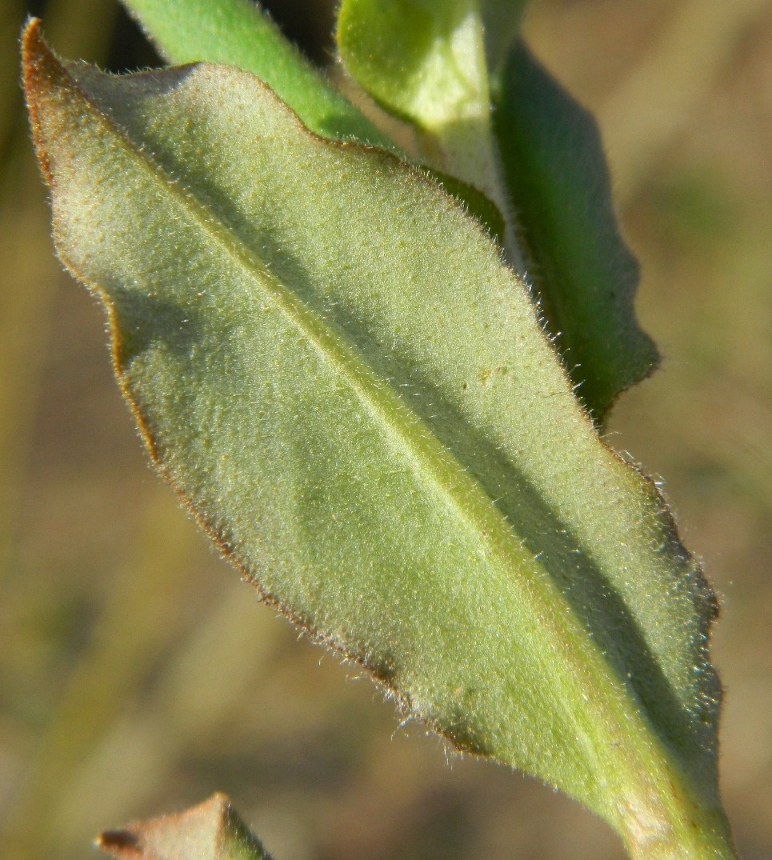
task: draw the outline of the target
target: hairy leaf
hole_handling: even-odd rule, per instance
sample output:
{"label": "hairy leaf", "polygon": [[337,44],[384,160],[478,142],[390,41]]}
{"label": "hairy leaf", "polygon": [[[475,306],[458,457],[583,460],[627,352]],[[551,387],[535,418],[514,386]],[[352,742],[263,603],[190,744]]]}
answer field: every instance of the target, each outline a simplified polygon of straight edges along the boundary
{"label": "hairy leaf", "polygon": [[219,547],[265,597],[317,638],[362,664],[396,696],[404,709],[434,727],[459,747],[532,772],[582,801],[618,830],[635,856],[701,856],[730,856],[716,793],[715,740],[719,688],[706,654],[714,597],[684,548],[656,488],[599,442],[539,324],[526,289],[506,268],[488,234],[433,182],[386,152],[316,138],[256,77],[230,68],[199,65],[118,78],[79,64],[62,65],[47,51],[34,22],[25,36],[25,79],[39,157],[52,191],[57,249],[68,268],[103,300],[110,320],[116,373],[156,464]]}
{"label": "hairy leaf", "polygon": [[272,860],[233,809],[227,797],[221,794],[216,794],[207,801],[182,813],[134,823],[122,829],[103,832],[97,839],[97,846],[118,860]]}
{"label": "hairy leaf", "polygon": [[339,139],[351,138],[396,151],[396,145],[326,81],[321,75],[283,35],[272,21],[251,0],[123,0],[168,61],[178,64],[200,61],[227,64],[252,72],[271,87],[284,102],[290,105],[309,129],[322,136]]}
{"label": "hairy leaf", "polygon": [[518,217],[521,237],[530,263],[528,271],[547,323],[582,400],[596,421],[600,422],[619,393],[649,375],[659,362],[656,347],[637,324],[633,304],[639,273],[638,264],[620,236],[612,205],[608,172],[596,122],[543,68],[520,41],[511,52],[495,91],[494,126],[510,195]]}
{"label": "hairy leaf", "polygon": [[[253,73],[270,86],[279,97],[296,112],[309,130],[324,137],[341,140],[352,140],[382,147],[403,157],[407,157],[389,136],[377,128],[330,84],[298,51],[256,5],[248,0],[123,0],[162,52],[173,63],[204,61],[231,65]],[[503,218],[497,206],[480,191],[455,177],[431,168],[424,168],[450,193],[459,199],[500,244],[503,240],[505,229]]]}
{"label": "hairy leaf", "polygon": [[[339,12],[337,34],[339,50],[348,70],[363,89],[388,111],[413,123],[418,130],[424,159],[435,167],[454,175],[485,193],[506,216],[507,204],[501,193],[490,127],[490,104],[482,19],[477,0],[451,0],[441,3],[430,0],[395,0],[386,4],[376,0],[343,0]],[[503,243],[513,262],[519,266],[520,259],[514,234],[511,228]],[[499,8],[499,3],[492,2],[491,15]]]}
{"label": "hairy leaf", "polygon": [[[518,230],[504,235],[511,263],[525,273],[536,294],[545,323],[585,406],[599,425],[619,392],[650,374],[659,360],[655,346],[638,325],[632,308],[639,267],[620,236],[612,206],[607,168],[595,121],[537,64],[521,41],[500,59],[519,17],[520,6],[462,0],[439,4],[430,0],[400,0],[386,4],[373,0],[342,0],[337,33],[342,57],[355,79],[387,109],[410,120],[425,133],[427,158],[435,151],[435,162],[483,190],[506,215],[511,205]],[[487,47],[498,72],[493,76],[495,145],[488,135],[490,105],[481,26],[488,23]]]}

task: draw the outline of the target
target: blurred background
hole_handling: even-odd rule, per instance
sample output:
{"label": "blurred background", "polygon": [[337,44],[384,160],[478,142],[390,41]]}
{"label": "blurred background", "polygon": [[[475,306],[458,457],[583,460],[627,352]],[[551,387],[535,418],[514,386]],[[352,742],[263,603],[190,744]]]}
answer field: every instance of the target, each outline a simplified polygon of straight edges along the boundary
{"label": "blurred background", "polygon": [[[177,506],[171,492],[154,477],[111,376],[101,310],[62,270],[52,255],[45,193],[34,165],[19,93],[16,39],[26,13],[44,14],[48,39],[59,52],[119,71],[157,62],[140,35],[112,0],[0,1],[0,827],[0,856],[17,860],[69,860],[94,856],[90,841],[99,830],[199,802],[216,790],[226,791],[278,860],[586,860],[622,860],[622,847],[606,827],[570,801],[507,769],[454,756],[418,725],[400,727],[393,709],[370,684],[306,641],[266,608],[210,548]],[[664,481],[687,544],[700,555],[725,604],[712,649],[727,691],[722,730],[723,795],[744,860],[771,860],[772,850],[772,1],[758,0],[533,0],[524,28],[535,53],[599,119],[607,145],[625,234],[643,264],[638,313],[665,356],[658,375],[621,398],[611,421],[610,440]],[[331,58],[329,3],[270,3],[278,20],[322,62]]]}

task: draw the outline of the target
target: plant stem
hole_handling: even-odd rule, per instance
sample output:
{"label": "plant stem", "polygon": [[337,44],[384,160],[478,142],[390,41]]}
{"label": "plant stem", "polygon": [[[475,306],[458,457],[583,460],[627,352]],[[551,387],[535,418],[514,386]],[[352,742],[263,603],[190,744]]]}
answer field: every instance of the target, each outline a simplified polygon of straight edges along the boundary
{"label": "plant stem", "polygon": [[517,237],[514,214],[503,180],[499,157],[491,126],[491,102],[482,17],[478,3],[472,2],[466,15],[453,33],[446,46],[446,66],[457,72],[458,96],[456,100],[440,108],[435,117],[428,116],[426,123],[418,133],[418,143],[422,159],[476,187],[491,199],[500,210],[505,221],[505,254],[510,265],[522,276],[525,272],[525,257]]}

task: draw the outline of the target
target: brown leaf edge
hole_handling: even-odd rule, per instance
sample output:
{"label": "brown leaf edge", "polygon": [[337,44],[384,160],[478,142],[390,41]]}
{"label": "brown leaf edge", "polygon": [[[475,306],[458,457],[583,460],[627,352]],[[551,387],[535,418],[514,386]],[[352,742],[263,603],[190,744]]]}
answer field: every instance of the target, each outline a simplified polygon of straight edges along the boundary
{"label": "brown leaf edge", "polygon": [[271,860],[259,841],[246,826],[234,810],[228,797],[221,793],[215,793],[210,799],[181,813],[135,822],[121,829],[105,831],[96,838],[95,846],[118,860],[237,860]]}
{"label": "brown leaf edge", "polygon": [[[226,529],[211,522],[178,485],[166,466],[166,453],[158,444],[150,422],[135,399],[128,380],[123,355],[123,341],[115,309],[109,295],[99,284],[89,281],[65,255],[55,223],[53,236],[58,258],[69,273],[93,295],[99,298],[105,311],[111,347],[112,366],[118,386],[132,415],[153,467],[172,489],[186,512],[245,581],[254,588],[260,601],[282,615],[304,636],[314,643],[328,648],[345,662],[360,666],[379,685],[387,698],[394,701],[400,714],[413,714],[420,719],[409,697],[395,682],[395,673],[389,655],[374,655],[358,643],[341,641],[320,631],[305,617],[286,606],[279,597],[268,591],[242,561]],[[47,152],[47,143],[41,132],[40,103],[56,81],[66,79],[74,89],[78,89],[64,65],[46,43],[42,33],[43,20],[32,17],[27,22],[21,36],[23,81],[33,140],[41,172],[53,198],[56,191],[56,182]],[[475,754],[485,754],[473,746],[465,746],[431,721],[424,720],[428,726],[447,738],[458,750]],[[459,205],[457,200],[448,194],[422,171],[416,173],[447,199]],[[346,149],[353,144],[324,140],[325,144]],[[396,157],[384,151],[379,151],[380,156],[394,163],[401,163]],[[78,95],[88,102],[88,97],[80,90]],[[486,229],[479,224],[480,232]]]}

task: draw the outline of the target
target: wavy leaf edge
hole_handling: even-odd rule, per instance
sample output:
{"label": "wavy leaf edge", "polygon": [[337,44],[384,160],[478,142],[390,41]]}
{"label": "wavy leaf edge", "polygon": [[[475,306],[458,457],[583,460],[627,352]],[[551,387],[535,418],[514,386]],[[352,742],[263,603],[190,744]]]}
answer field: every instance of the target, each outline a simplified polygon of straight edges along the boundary
{"label": "wavy leaf edge", "polygon": [[[134,396],[125,374],[125,370],[121,360],[121,329],[113,303],[98,283],[90,283],[90,289],[102,296],[108,314],[113,335],[113,352],[116,372],[123,391],[141,428],[151,455],[158,468],[171,484],[195,519],[219,546],[224,555],[249,579],[254,582],[254,578],[238,557],[223,535],[203,516],[169,471],[152,430]],[[329,638],[318,630],[308,629],[307,620],[290,612],[275,596],[260,587],[264,599],[273,604],[302,626],[316,639],[344,653],[347,658],[357,659],[381,682],[389,686],[389,667],[369,665],[361,655],[349,653],[334,638]],[[42,166],[53,189],[56,181],[45,156],[45,147],[39,146]],[[703,578],[700,585],[703,597],[708,603],[712,603],[712,593]],[[27,32],[26,43],[28,50],[37,36],[34,22]],[[461,748],[465,748],[463,739],[455,738],[450,734],[449,739]],[[670,520],[670,529],[675,530],[669,513],[663,507],[659,513]],[[60,250],[61,257],[72,271],[77,272],[77,267],[67,262],[65,254]],[[85,281],[82,273],[77,273],[78,279]],[[448,732],[440,726],[439,730],[448,736]],[[711,619],[706,615],[704,619],[707,625]],[[37,125],[33,109],[33,126]],[[657,494],[652,485],[649,491]]]}

